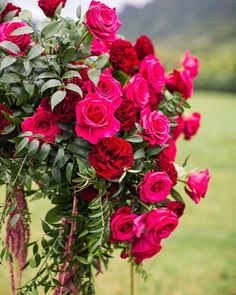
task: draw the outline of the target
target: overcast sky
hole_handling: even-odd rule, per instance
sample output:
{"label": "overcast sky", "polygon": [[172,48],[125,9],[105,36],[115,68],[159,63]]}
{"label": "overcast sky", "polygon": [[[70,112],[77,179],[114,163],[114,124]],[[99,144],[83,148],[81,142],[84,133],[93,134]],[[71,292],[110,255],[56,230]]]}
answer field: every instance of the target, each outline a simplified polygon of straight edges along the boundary
{"label": "overcast sky", "polygon": [[[43,18],[43,14],[40,9],[39,9],[37,4],[39,0],[12,0],[13,3],[25,9],[26,9],[30,10],[33,14],[34,18],[38,19]],[[89,0],[67,0],[66,6],[63,10],[63,15],[68,16],[74,17],[77,6],[81,3],[83,10],[84,12],[88,7],[91,1]],[[125,4],[132,4],[137,6],[141,6],[146,4],[147,3],[153,1],[151,0],[102,0],[99,2],[102,2],[106,4],[111,7],[117,7],[118,11],[121,11]]]}

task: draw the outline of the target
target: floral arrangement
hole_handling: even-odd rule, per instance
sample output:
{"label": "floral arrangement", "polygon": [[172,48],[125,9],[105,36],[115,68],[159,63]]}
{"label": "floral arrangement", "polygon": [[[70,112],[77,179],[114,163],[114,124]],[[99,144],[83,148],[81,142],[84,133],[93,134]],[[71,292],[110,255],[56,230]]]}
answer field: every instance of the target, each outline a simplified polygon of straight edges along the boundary
{"label": "floral arrangement", "polygon": [[[208,170],[187,172],[184,167],[187,161],[182,166],[175,164],[177,139],[183,134],[186,140],[191,139],[199,129],[201,117],[198,112],[188,116],[183,115],[185,109],[190,107],[189,100],[193,93],[193,81],[198,73],[199,63],[197,58],[186,51],[180,68],[168,74],[155,53],[153,44],[147,36],[139,37],[134,45],[117,34],[120,24],[115,9],[93,0],[87,12],[83,17],[79,6],[77,10],[77,20],[60,16],[61,9],[66,5],[66,0],[39,0],[38,4],[48,18],[36,25],[31,20],[31,13],[3,0],[0,3],[0,152],[0,184],[6,186],[6,199],[1,204],[1,263],[8,262],[11,276],[12,294],[38,294],[38,288],[42,287],[45,294],[52,290],[54,294],[95,294],[92,275],[101,273],[103,266],[107,267],[115,249],[119,249],[121,254],[141,275],[146,276],[141,262],[160,253],[162,240],[170,236],[177,226],[185,207],[184,200],[176,189],[177,181],[182,183],[188,196],[197,204],[205,196],[210,178]],[[45,198],[45,206],[51,208],[42,221],[43,237],[36,241],[30,241],[30,213],[26,203]],[[21,285],[21,273],[26,268],[37,269],[31,280]],[[6,225],[5,240],[2,236],[2,229]]]}

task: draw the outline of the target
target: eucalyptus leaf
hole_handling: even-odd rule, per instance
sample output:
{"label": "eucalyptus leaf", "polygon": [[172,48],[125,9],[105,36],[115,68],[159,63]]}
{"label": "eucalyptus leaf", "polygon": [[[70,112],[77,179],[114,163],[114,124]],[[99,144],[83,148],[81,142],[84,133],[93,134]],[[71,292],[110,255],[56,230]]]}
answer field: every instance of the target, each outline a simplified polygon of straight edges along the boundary
{"label": "eucalyptus leaf", "polygon": [[16,62],[17,58],[9,55],[9,56],[4,57],[1,63],[0,70],[2,70]]}
{"label": "eucalyptus leaf", "polygon": [[66,91],[59,90],[53,94],[51,98],[51,106],[52,112],[56,106],[61,102],[62,102],[66,95]]}

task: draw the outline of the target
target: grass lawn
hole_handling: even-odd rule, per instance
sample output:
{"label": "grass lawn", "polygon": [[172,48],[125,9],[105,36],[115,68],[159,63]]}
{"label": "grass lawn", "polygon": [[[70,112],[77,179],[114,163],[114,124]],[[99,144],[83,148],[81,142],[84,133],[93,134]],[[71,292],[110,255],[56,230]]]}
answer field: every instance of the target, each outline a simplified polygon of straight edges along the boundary
{"label": "grass lawn", "polygon": [[[201,131],[191,142],[179,141],[179,152],[178,163],[182,163],[186,156],[191,152],[191,157],[187,167],[190,170],[196,167],[210,169],[212,177],[208,195],[199,205],[195,205],[192,201],[187,199],[187,209],[180,222],[180,226],[171,237],[163,242],[163,250],[154,258],[144,263],[146,269],[152,276],[146,283],[137,277],[137,295],[236,295],[236,226],[235,222],[236,210],[236,191],[234,187],[236,179],[236,111],[236,96],[222,93],[204,93],[196,93],[192,101],[193,111],[198,111],[203,115]],[[129,267],[127,263],[117,257],[111,262],[109,270],[95,279],[97,295],[129,295]],[[33,221],[32,240],[40,236],[40,218],[43,218],[48,204],[44,201],[30,203],[30,209],[33,214]],[[0,295],[10,295],[9,289],[7,268],[0,268]],[[25,276],[29,278],[30,272],[27,272]],[[1,200],[5,196],[2,192]]]}

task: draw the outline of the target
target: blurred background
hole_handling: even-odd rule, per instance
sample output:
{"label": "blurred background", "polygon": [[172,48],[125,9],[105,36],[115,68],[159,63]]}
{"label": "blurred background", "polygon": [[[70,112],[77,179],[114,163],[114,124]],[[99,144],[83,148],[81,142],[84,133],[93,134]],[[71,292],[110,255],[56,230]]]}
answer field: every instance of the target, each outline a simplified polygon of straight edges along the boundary
{"label": "blurred background", "polygon": [[[198,134],[191,142],[187,142],[182,139],[178,141],[179,155],[177,161],[181,165],[186,157],[191,154],[188,166],[189,171],[196,167],[210,169],[212,178],[207,196],[198,206],[186,197],[187,208],[178,228],[171,237],[163,242],[163,249],[154,259],[144,262],[144,266],[150,275],[149,281],[143,282],[141,278],[136,278],[137,284],[136,295],[236,295],[236,226],[235,222],[236,210],[236,192],[235,188],[236,168],[236,21],[236,0],[157,0],[153,1],[137,0],[102,0],[110,6],[117,6],[120,19],[122,23],[121,34],[132,41],[142,34],[146,34],[150,36],[155,44],[157,55],[168,70],[178,66],[184,52],[188,47],[194,55],[198,55],[201,63],[200,74],[195,83],[195,96],[189,100],[192,106],[192,111],[199,111],[202,115],[202,125]],[[102,275],[95,278],[96,287],[98,295],[129,295],[129,267],[127,262],[119,258],[119,253],[117,253],[108,270]],[[40,218],[44,218],[49,205],[46,200],[29,203],[33,221],[32,240],[40,237]],[[37,0],[15,0],[14,3],[32,11],[37,21],[44,16],[37,7]],[[67,5],[63,13],[73,17],[77,4],[82,4],[83,10],[89,5],[90,1],[86,0],[68,0]],[[0,295],[9,295],[8,273],[7,268],[0,268]],[[25,274],[24,280],[29,279],[32,275],[32,269]]]}

